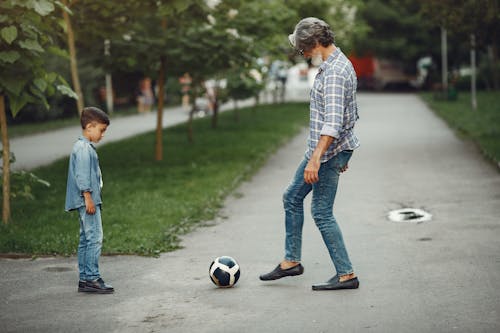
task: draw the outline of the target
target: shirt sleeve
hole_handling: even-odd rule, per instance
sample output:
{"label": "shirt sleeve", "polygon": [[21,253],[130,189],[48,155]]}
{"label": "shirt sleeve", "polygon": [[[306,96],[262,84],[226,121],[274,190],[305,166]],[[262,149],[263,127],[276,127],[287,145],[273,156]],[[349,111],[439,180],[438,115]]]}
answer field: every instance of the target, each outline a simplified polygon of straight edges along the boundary
{"label": "shirt sleeve", "polygon": [[332,70],[326,70],[324,80],[324,87],[323,91],[325,105],[324,124],[319,134],[329,136],[339,139],[342,128],[344,112],[345,102],[344,94],[345,90],[346,78]]}
{"label": "shirt sleeve", "polygon": [[91,185],[91,159],[90,152],[88,147],[83,146],[75,151],[75,175],[77,186],[81,193],[86,192],[92,192]]}

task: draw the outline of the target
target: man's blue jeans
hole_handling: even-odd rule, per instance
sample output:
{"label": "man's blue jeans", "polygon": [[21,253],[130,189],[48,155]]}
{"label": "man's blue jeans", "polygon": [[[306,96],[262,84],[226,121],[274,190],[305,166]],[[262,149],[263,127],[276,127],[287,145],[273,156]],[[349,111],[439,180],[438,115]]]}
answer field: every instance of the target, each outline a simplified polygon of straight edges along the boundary
{"label": "man's blue jeans", "polygon": [[101,214],[101,209],[100,205],[97,205],[95,214],[87,214],[85,206],[78,208],[80,224],[80,236],[78,250],[78,255],[79,277],[81,281],[98,279],[100,276],[98,263],[101,252],[103,236]]}
{"label": "man's blue jeans", "polygon": [[352,151],[343,151],[328,161],[321,164],[319,171],[319,181],[313,185],[305,183],[304,178],[304,170],[308,162],[306,158],[299,166],[293,180],[283,195],[283,199],[285,211],[286,241],[285,239],[285,260],[300,262],[301,258],[302,232],[304,218],[304,214],[303,203],[304,199],[311,191],[313,192],[311,210],[313,218],[320,232],[335,267],[337,274],[340,276],[349,274],[353,272],[352,266],[346,249],[341,231],[333,214],[333,206],[337,190],[340,171],[348,162],[352,155]]}

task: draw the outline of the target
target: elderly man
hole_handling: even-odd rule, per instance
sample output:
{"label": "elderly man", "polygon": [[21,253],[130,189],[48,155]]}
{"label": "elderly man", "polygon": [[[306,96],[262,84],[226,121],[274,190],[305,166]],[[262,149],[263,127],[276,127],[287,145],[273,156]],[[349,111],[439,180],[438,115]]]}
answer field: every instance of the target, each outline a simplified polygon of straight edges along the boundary
{"label": "elderly man", "polygon": [[338,184],[340,173],[346,170],[354,149],[359,146],[359,142],[353,131],[354,125],[358,118],[356,95],[357,79],[352,64],[334,43],[334,35],[328,24],[319,19],[310,17],[302,20],[296,25],[294,33],[289,36],[290,43],[305,58],[321,63],[310,96],[310,129],[305,157],[299,166],[291,183],[283,195],[286,234],[284,259],[272,272],[259,276],[262,281],[276,280],[288,276],[295,276],[303,273],[304,269],[301,263],[302,230],[304,218],[303,205],[304,198],[312,191],[312,216],[321,234],[335,268],[337,274],[325,283],[313,284],[312,290],[356,289],[359,285],[346,249],[341,231],[333,214],[333,206]]}

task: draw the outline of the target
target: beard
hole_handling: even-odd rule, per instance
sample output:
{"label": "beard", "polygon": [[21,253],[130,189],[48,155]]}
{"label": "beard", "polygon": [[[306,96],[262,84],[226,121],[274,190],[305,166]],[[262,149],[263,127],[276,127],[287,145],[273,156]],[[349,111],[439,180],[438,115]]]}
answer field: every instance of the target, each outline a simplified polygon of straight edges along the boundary
{"label": "beard", "polygon": [[318,67],[322,64],[323,60],[321,54],[319,53],[315,53],[311,58],[311,62],[313,66]]}

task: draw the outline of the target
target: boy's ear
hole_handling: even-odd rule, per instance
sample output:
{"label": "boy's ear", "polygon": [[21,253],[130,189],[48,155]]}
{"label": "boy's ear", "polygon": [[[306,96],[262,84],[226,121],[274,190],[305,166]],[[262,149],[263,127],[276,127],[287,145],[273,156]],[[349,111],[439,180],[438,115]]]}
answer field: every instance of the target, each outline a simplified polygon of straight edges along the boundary
{"label": "boy's ear", "polygon": [[92,127],[95,127],[95,122],[90,122],[86,124],[85,129],[88,129]]}

